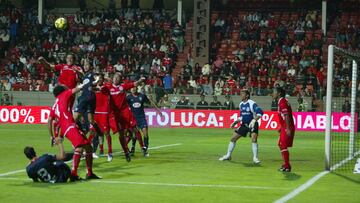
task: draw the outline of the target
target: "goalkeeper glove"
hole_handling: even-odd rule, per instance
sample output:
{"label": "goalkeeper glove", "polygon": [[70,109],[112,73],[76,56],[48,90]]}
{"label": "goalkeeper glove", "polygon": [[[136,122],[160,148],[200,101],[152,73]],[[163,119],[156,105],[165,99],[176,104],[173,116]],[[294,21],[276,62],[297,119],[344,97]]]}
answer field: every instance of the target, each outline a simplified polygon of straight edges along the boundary
{"label": "goalkeeper glove", "polygon": [[254,128],[255,125],[257,121],[254,119],[253,118],[249,125],[250,130],[251,129]]}

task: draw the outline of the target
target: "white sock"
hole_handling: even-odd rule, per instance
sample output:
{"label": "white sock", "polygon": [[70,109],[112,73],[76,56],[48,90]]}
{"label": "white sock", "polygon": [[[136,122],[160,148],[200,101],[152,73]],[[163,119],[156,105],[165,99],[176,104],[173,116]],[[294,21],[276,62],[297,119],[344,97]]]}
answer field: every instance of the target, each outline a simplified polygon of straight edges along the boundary
{"label": "white sock", "polygon": [[227,156],[231,156],[232,153],[235,147],[236,143],[237,142],[233,142],[231,140],[228,146],[228,149]]}
{"label": "white sock", "polygon": [[252,147],[253,155],[254,158],[258,158],[258,144],[256,143],[252,143]]}

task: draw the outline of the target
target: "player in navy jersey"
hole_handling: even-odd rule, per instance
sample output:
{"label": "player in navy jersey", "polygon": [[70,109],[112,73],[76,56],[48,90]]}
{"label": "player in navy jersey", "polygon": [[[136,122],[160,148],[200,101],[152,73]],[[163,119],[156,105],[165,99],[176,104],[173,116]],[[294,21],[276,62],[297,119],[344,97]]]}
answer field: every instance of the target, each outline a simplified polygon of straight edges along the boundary
{"label": "player in navy jersey", "polygon": [[[94,120],[94,116],[96,105],[96,96],[94,90],[97,82],[95,78],[95,73],[93,73],[92,67],[88,61],[85,61],[84,68],[84,73],[83,82],[84,86],[81,94],[78,98],[78,102],[75,109],[74,120],[79,123],[80,116],[84,116],[85,125],[84,129],[86,131],[90,130],[91,132],[89,139],[90,141],[94,140],[94,141],[98,141],[98,136],[102,135],[100,129]],[[97,146],[93,144],[93,151],[96,151]],[[98,158],[94,152],[93,154],[93,158]],[[95,142],[93,143],[99,143]]]}
{"label": "player in navy jersey", "polygon": [[25,147],[24,152],[27,158],[31,160],[30,164],[26,167],[26,171],[29,177],[33,179],[34,182],[39,182],[39,181],[51,183],[65,183],[70,177],[71,171],[68,165],[64,161],[66,158],[66,156],[62,142],[63,139],[59,137],[55,137],[55,142],[59,147],[59,154],[55,155],[45,154],[39,157],[36,156],[36,153],[33,147]]}
{"label": "player in navy jersey", "polygon": [[[150,99],[144,94],[140,93],[137,91],[137,87],[133,87],[131,90],[131,94],[128,95],[126,99],[130,107],[132,112],[135,117],[137,123],[137,127],[140,128],[141,131],[144,136],[145,152],[144,156],[148,156],[147,150],[149,146],[149,142],[148,127],[144,109],[144,105],[145,103],[149,104],[157,110],[158,114],[162,116],[161,112],[157,105]],[[131,149],[131,151],[135,151],[135,145],[136,139],[133,139],[133,145]],[[140,134],[140,138],[141,140],[141,136]]]}
{"label": "player in navy jersey", "polygon": [[257,141],[259,124],[257,122],[263,114],[262,110],[254,101],[250,99],[250,92],[247,90],[242,90],[240,95],[242,100],[240,104],[239,103],[240,117],[230,125],[233,129],[237,124],[241,122],[241,126],[237,128],[233,134],[229,144],[227,154],[218,159],[221,161],[231,160],[231,155],[235,147],[237,140],[241,137],[246,137],[249,132],[252,140],[253,161],[256,165],[260,163],[260,160],[258,158],[258,146]]}

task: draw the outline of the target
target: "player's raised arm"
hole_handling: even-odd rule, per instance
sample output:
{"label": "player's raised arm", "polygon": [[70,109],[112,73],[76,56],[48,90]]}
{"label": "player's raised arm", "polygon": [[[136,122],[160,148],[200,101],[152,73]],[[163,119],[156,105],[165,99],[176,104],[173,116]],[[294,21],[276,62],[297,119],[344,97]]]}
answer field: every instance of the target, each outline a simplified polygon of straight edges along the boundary
{"label": "player's raised arm", "polygon": [[78,68],[73,68],[73,69],[76,73],[78,76],[78,77],[83,78],[85,74],[84,73],[80,67],[76,67]]}
{"label": "player's raised arm", "polygon": [[76,87],[72,89],[72,94],[75,94],[81,91],[84,86],[89,83],[89,80],[85,80],[84,82],[80,84]]}
{"label": "player's raised arm", "polygon": [[145,81],[145,77],[141,77],[139,80],[134,82],[134,86],[138,86],[139,85],[143,82]]}
{"label": "player's raised arm", "polygon": [[41,56],[41,57],[38,58],[38,62],[44,65],[45,65],[45,67],[49,69],[49,67],[52,71],[55,70],[55,65],[54,64],[50,64],[45,58]]}
{"label": "player's raised arm", "polygon": [[160,116],[164,116],[163,115],[160,109],[154,101],[148,97],[147,97],[152,107],[154,107],[157,111],[157,112]]}

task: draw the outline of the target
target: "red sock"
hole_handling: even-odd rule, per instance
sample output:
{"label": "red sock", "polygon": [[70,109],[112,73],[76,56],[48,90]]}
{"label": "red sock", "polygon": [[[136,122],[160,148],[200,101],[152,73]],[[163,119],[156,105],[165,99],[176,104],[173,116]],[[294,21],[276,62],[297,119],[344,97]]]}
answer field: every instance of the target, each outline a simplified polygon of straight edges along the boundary
{"label": "red sock", "polygon": [[100,152],[101,153],[103,153],[104,149],[104,145],[103,144],[99,144]]}
{"label": "red sock", "polygon": [[119,136],[119,141],[123,149],[124,153],[128,153],[129,151],[128,147],[126,143],[126,139],[125,136]]}
{"label": "red sock", "polygon": [[109,136],[106,136],[108,148],[108,154],[112,153],[112,142],[110,134]]}
{"label": "red sock", "polygon": [[140,132],[136,132],[135,135],[136,133],[136,138],[139,142],[141,148],[145,147],[144,146],[143,140],[141,135]]}
{"label": "red sock", "polygon": [[92,152],[86,152],[85,156],[86,160],[87,175],[90,176],[92,173],[92,169],[93,159]]}
{"label": "red sock", "polygon": [[286,149],[285,149],[281,151],[283,160],[284,162],[284,167],[289,168],[290,167],[289,158],[289,151]]}
{"label": "red sock", "polygon": [[81,155],[79,152],[74,152],[73,159],[73,165],[71,173],[73,176],[78,176],[77,171],[77,170],[79,166]]}

